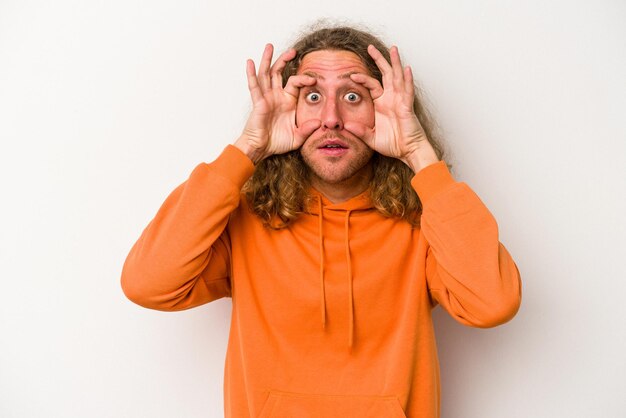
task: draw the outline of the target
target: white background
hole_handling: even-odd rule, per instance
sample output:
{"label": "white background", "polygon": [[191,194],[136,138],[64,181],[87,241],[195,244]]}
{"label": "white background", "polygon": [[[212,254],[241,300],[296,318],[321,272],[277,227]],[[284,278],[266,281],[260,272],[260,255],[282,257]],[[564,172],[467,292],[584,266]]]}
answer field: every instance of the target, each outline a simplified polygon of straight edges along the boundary
{"label": "white background", "polygon": [[0,417],[221,417],[223,366],[231,302],[225,299],[181,314],[143,310],[125,299],[118,282],[125,255],[166,196],[200,161],[210,161],[239,134],[250,106],[245,79],[245,59],[258,58],[266,41],[283,50],[306,24],[324,16],[364,23],[398,47],[422,85],[451,150],[456,177],[471,184],[499,220],[501,238],[518,263],[524,282],[523,305],[516,319],[503,327],[481,331],[457,325],[438,308],[435,317],[442,363],[443,418],[523,418],[623,417],[626,409],[625,199],[626,187],[626,3],[620,0],[588,1],[395,1],[367,4],[362,1],[269,2],[247,1],[210,5],[208,1],[0,1]]}

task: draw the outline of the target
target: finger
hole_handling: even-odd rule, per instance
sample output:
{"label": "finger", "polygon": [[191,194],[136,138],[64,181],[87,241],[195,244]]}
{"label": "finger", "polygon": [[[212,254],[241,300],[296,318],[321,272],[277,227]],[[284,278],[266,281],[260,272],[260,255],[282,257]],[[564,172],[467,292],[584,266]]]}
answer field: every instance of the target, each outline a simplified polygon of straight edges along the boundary
{"label": "finger", "polygon": [[321,120],[316,119],[312,119],[305,122],[299,127],[295,128],[294,143],[295,149],[300,148],[307,138],[321,126]]}
{"label": "finger", "polygon": [[406,94],[406,95],[410,97],[411,103],[413,102],[415,91],[414,81],[411,67],[407,65],[404,69],[404,90]]}
{"label": "finger", "polygon": [[270,80],[269,71],[272,58],[273,54],[273,45],[269,42],[265,47],[259,66],[258,73],[258,82],[260,87],[263,92],[270,88]]}
{"label": "finger", "polygon": [[289,78],[286,85],[284,89],[285,92],[297,98],[299,96],[299,92],[300,88],[307,86],[311,86],[316,84],[317,80],[311,76],[305,75],[294,75]]}
{"label": "finger", "polygon": [[384,89],[378,80],[370,76],[360,73],[350,74],[350,79],[357,83],[362,85],[368,89],[373,100],[378,99],[384,93]]}
{"label": "finger", "polygon": [[390,56],[393,75],[394,88],[399,90],[404,88],[404,77],[402,64],[400,58],[398,49],[396,46],[392,46],[390,50]]}
{"label": "finger", "polygon": [[357,122],[351,122],[353,121],[344,123],[344,129],[363,141],[370,148],[374,149],[375,137],[375,127],[368,127],[367,125]]}
{"label": "finger", "polygon": [[286,65],[288,61],[292,60],[295,57],[296,53],[295,49],[290,49],[279,56],[277,60],[272,66],[270,70],[271,80],[271,88],[282,88],[282,72]]}
{"label": "finger", "polygon": [[246,71],[248,86],[253,103],[257,102],[258,100],[262,99],[263,95],[257,79],[254,62],[249,58],[246,63]]}
{"label": "finger", "polygon": [[391,65],[387,61],[380,51],[372,45],[368,45],[368,52],[380,70],[383,76],[383,84],[392,83],[392,77],[393,73]]}

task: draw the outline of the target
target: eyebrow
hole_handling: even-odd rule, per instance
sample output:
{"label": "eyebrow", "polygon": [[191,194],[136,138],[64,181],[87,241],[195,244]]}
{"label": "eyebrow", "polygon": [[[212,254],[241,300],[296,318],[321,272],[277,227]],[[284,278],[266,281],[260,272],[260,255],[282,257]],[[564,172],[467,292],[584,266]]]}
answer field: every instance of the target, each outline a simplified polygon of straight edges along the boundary
{"label": "eyebrow", "polygon": [[[325,77],[321,76],[321,75],[311,71],[306,71],[302,74],[318,79],[323,80],[325,80]],[[341,79],[349,79],[352,74],[358,74],[358,72],[356,71],[352,71],[339,75],[338,78]]]}

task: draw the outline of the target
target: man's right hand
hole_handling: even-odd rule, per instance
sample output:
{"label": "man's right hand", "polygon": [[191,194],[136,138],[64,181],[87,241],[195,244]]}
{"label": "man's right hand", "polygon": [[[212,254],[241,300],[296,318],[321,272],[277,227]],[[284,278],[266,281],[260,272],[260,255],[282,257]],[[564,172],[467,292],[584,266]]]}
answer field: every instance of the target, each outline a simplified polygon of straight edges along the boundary
{"label": "man's right hand", "polygon": [[296,106],[300,88],[316,84],[315,78],[305,75],[294,75],[289,78],[285,87],[282,86],[282,71],[288,62],[295,57],[296,51],[291,49],[283,53],[270,68],[273,52],[273,46],[269,43],[265,48],[257,75],[253,60],[247,60],[247,66],[246,70],[249,89],[253,104],[252,111],[241,135],[234,145],[246,154],[255,164],[272,155],[285,153],[300,148],[308,136],[312,134],[322,123],[318,120],[311,120],[306,122],[301,126],[296,126]]}

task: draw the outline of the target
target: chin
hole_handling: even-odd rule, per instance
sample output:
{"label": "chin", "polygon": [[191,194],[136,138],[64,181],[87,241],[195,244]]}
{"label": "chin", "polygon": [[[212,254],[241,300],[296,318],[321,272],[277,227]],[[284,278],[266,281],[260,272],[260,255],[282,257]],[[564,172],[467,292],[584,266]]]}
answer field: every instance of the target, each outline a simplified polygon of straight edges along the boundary
{"label": "chin", "polygon": [[330,185],[343,183],[353,177],[352,175],[343,173],[333,173],[312,171],[314,177],[315,177],[322,182]]}
{"label": "chin", "polygon": [[359,177],[366,176],[369,172],[370,160],[366,160],[361,164],[356,165],[346,164],[316,164],[314,163],[310,164],[305,159],[305,163],[313,176],[322,182],[330,185],[343,183],[347,181],[354,180]]}
{"label": "chin", "polygon": [[320,181],[329,185],[338,184],[357,179],[370,174],[370,168],[373,151],[368,148],[360,149],[353,149],[348,155],[335,159],[325,157],[318,154],[315,149],[301,148],[301,154],[303,161],[312,175]]}

